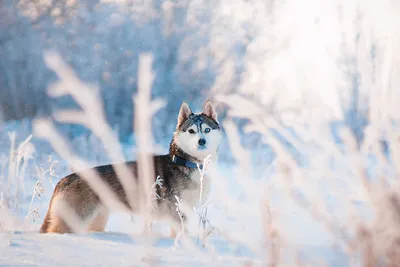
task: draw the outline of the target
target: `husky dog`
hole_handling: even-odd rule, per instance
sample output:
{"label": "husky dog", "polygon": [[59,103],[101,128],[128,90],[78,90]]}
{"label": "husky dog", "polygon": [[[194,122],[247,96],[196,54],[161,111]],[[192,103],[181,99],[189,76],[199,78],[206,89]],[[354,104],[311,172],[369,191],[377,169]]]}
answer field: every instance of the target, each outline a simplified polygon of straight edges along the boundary
{"label": "husky dog", "polygon": [[[201,185],[200,180],[200,172],[203,161],[207,156],[211,155],[213,163],[217,158],[217,152],[221,137],[221,131],[216,112],[210,101],[205,101],[202,113],[193,113],[187,103],[183,102],[180,109],[177,124],[168,154],[153,156],[153,160],[155,173],[154,182],[157,176],[162,179],[162,185],[155,188],[158,197],[151,215],[151,219],[169,219],[171,223],[171,236],[175,236],[177,226],[183,222],[186,228],[188,210],[179,214],[176,209],[177,196],[183,203],[192,208],[198,205],[200,190],[202,184],[202,202],[206,201],[210,188],[210,178],[206,174]],[[84,172],[69,175],[60,180],[54,190],[46,216],[40,230],[41,233],[73,233],[72,228],[57,214],[74,212],[79,219],[84,223],[84,231],[104,231],[110,211],[82,177]],[[102,165],[94,168],[103,181],[110,187],[130,212],[137,213],[140,212],[129,205],[125,192],[112,165]],[[136,161],[123,162],[139,181]],[[59,205],[61,200],[69,206],[68,211],[63,209],[63,205]]]}

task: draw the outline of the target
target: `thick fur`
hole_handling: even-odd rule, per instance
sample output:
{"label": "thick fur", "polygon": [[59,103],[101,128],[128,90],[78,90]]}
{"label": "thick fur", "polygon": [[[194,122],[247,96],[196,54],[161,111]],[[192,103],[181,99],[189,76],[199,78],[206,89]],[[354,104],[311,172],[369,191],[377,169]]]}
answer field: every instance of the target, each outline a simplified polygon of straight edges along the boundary
{"label": "thick fur", "polygon": [[[202,113],[194,115],[185,101],[182,105],[179,113],[177,127],[170,145],[169,154],[153,156],[155,177],[159,176],[162,180],[162,187],[156,187],[157,193],[161,198],[157,200],[157,206],[152,215],[152,219],[169,219],[174,227],[180,225],[181,219],[176,210],[176,196],[182,198],[184,204],[193,207],[197,205],[200,189],[200,172],[196,169],[177,165],[172,162],[173,155],[198,163],[202,163],[204,158],[211,154],[215,162],[221,135],[221,131],[215,110],[211,103],[207,101],[204,106]],[[104,231],[110,212],[103,204],[98,196],[81,176],[85,173],[80,172],[71,174],[65,177],[58,182],[49,205],[49,209],[40,230],[41,233],[73,233],[81,231]],[[132,212],[138,212],[135,207],[130,207],[124,190],[116,175],[113,165],[96,166],[94,169],[105,183],[109,186],[119,199]],[[203,182],[203,203],[206,199],[211,185],[210,177],[206,176]],[[121,163],[127,165],[137,179],[142,179],[138,175],[136,161]],[[67,222],[61,215],[62,211],[68,214],[74,213],[79,220]],[[188,210],[184,211],[182,220],[186,221]]]}

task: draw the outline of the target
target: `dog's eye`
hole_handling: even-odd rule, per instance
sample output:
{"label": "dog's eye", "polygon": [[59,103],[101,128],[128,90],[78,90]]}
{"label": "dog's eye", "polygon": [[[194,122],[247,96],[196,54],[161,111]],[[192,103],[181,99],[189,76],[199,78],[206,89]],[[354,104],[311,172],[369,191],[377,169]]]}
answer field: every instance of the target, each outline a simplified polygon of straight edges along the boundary
{"label": "dog's eye", "polygon": [[205,131],[205,133],[209,133],[210,132],[210,128],[206,128]]}
{"label": "dog's eye", "polygon": [[188,132],[191,134],[194,134],[196,132],[192,129],[191,128]]}

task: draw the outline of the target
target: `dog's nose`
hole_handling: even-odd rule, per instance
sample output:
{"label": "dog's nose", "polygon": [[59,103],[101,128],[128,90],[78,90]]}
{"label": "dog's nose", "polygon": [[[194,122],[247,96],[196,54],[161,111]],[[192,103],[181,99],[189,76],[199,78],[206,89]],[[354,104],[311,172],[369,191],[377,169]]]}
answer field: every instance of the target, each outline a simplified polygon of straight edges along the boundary
{"label": "dog's nose", "polygon": [[199,138],[198,144],[202,146],[204,146],[206,144],[206,140],[202,138],[200,140]]}

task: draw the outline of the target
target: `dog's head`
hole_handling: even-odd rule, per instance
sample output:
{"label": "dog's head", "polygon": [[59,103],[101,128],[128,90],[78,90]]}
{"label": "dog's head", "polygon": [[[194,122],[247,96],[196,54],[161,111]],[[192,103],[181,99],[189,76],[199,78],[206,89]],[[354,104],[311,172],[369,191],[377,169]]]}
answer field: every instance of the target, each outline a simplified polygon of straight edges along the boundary
{"label": "dog's head", "polygon": [[210,101],[206,101],[202,113],[193,113],[187,103],[183,102],[180,109],[175,135],[175,141],[176,145],[189,155],[202,161],[205,158],[209,155],[214,155],[217,151],[221,137],[221,131],[219,123],[217,119],[217,114],[214,107]]}

